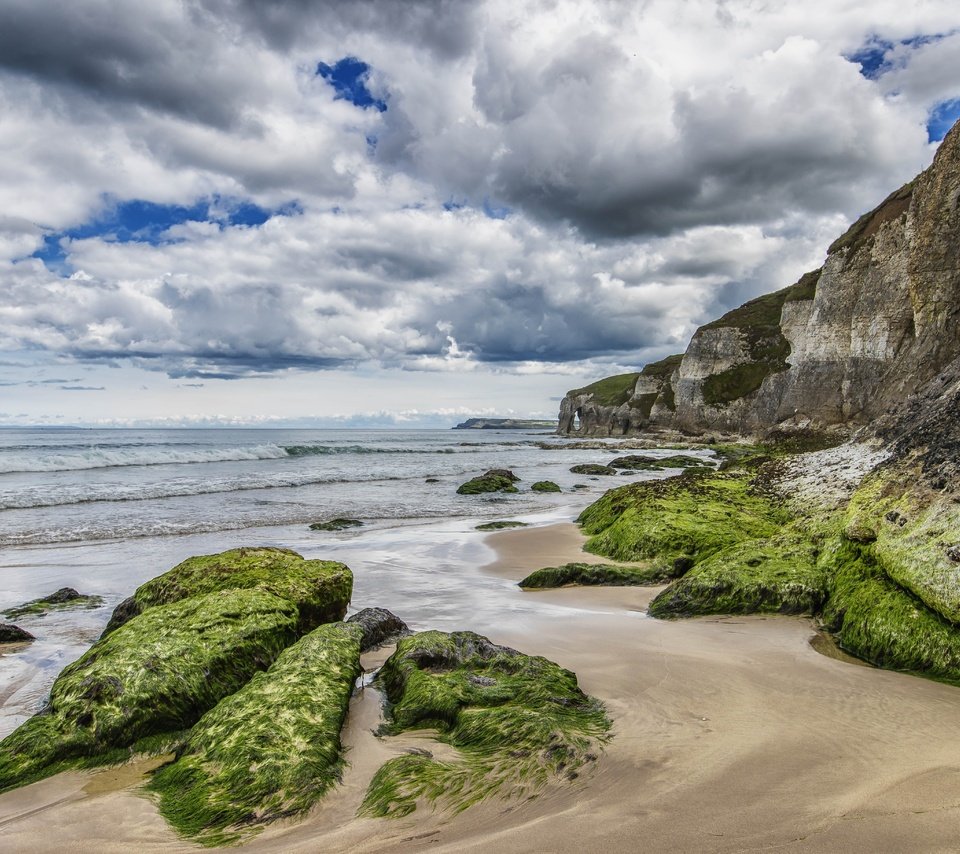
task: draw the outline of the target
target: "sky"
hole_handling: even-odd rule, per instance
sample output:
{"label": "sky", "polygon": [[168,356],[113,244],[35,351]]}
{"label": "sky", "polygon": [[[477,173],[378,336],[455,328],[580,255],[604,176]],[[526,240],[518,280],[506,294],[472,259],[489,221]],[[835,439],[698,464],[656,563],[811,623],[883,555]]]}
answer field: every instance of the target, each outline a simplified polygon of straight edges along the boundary
{"label": "sky", "polygon": [[553,417],[564,391],[683,350],[696,327],[751,297],[783,287],[823,262],[826,248],[847,224],[930,164],[937,143],[960,114],[960,8],[954,0],[783,0],[591,0],[270,0],[0,0],[0,425],[443,427],[469,416]]}

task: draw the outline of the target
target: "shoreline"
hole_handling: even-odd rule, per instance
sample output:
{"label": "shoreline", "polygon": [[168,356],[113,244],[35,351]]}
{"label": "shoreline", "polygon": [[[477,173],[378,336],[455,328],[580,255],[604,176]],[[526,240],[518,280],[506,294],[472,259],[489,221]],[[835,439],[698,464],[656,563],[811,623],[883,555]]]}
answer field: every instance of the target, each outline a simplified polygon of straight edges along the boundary
{"label": "shoreline", "polygon": [[[454,816],[425,809],[398,821],[354,817],[369,776],[384,758],[409,746],[409,740],[377,740],[370,731],[379,718],[377,693],[369,688],[354,698],[343,737],[350,750],[345,780],[300,822],[278,822],[243,847],[252,851],[489,851],[583,851],[584,839],[605,850],[738,851],[759,846],[803,850],[947,850],[955,845],[954,818],[960,818],[960,748],[953,737],[960,720],[955,688],[897,673],[856,666],[820,655],[809,644],[814,631],[807,619],[788,617],[704,618],[673,622],[649,619],[639,612],[659,588],[575,588],[517,593],[521,601],[549,602],[553,607],[484,631],[483,625],[463,625],[530,654],[542,654],[575,671],[584,690],[604,701],[614,722],[614,736],[594,769],[570,784],[551,784],[531,802],[488,800]],[[64,774],[0,796],[0,830],[15,850],[197,851],[172,833],[146,798],[138,794],[124,768]],[[491,533],[482,539],[496,557],[478,570],[496,583],[516,583],[522,573],[557,560],[580,559],[578,528],[569,522]],[[422,734],[415,745],[436,749]]]}

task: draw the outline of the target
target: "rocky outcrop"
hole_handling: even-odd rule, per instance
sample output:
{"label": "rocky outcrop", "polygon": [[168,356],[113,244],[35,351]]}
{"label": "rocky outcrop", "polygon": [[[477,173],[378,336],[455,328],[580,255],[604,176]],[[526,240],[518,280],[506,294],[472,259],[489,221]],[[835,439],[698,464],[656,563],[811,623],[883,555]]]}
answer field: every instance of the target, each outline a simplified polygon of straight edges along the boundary
{"label": "rocky outcrop", "polygon": [[[960,126],[955,126],[944,140],[930,168],[857,221],[829,247],[824,267],[803,276],[795,285],[751,301],[697,330],[682,358],[646,367],[641,374],[616,376],[568,393],[561,406],[559,433],[617,435],[658,427],[691,433],[722,432],[752,435],[805,430],[850,433],[886,414],[960,356]],[[619,397],[603,396],[612,383],[619,389]]]}
{"label": "rocky outcrop", "polygon": [[16,625],[9,623],[0,623],[0,643],[22,643],[34,640],[34,636]]}

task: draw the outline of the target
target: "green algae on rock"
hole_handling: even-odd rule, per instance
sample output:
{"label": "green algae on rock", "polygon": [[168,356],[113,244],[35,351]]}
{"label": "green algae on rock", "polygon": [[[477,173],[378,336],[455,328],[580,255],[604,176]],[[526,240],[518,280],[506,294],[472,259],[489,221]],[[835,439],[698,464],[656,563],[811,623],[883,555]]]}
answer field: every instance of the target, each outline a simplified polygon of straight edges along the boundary
{"label": "green algae on rock", "polygon": [[562,491],[559,485],[551,481],[539,481],[531,484],[531,490],[535,492],[544,493],[558,493]]}
{"label": "green algae on rock", "polygon": [[609,466],[597,464],[579,464],[571,467],[570,472],[575,474],[594,475],[606,475],[604,476],[616,475],[617,471]]}
{"label": "green algae on rock", "polygon": [[649,614],[660,618],[717,614],[767,613],[817,614],[827,597],[827,572],[817,561],[819,550],[806,535],[796,530],[787,530],[768,539],[749,540],[715,553],[692,568],[679,580],[662,592],[649,606]]}
{"label": "green algae on rock", "polygon": [[497,492],[514,493],[520,491],[513,485],[521,479],[512,472],[505,469],[492,469],[480,476],[474,478],[460,485],[456,491],[458,495],[468,495]]}
{"label": "green algae on rock", "polygon": [[305,812],[339,779],[343,763],[340,735],[355,682],[360,673],[360,643],[363,631],[359,625],[335,623],[317,628],[280,654],[269,670],[255,675],[248,683],[204,715],[193,728],[175,761],[156,772],[147,788],[159,796],[159,811],[179,833],[205,845],[231,844],[261,830],[270,821]]}
{"label": "green algae on rock", "polygon": [[128,755],[125,750],[143,738],[187,729],[208,709],[243,686],[256,672],[266,669],[297,637],[299,615],[296,605],[260,589],[219,591],[150,609],[101,640],[59,675],[52,687],[48,706],[0,742],[0,791],[23,785],[68,767],[71,761],[114,763]]}
{"label": "green algae on rock", "polygon": [[536,570],[517,584],[523,589],[545,589],[571,585],[592,586],[640,586],[660,583],[674,576],[655,566],[621,566],[606,564],[569,563],[556,567],[547,567]]}
{"label": "green algae on rock", "polygon": [[363,522],[356,519],[338,517],[334,519],[326,521],[313,523],[309,526],[309,530],[322,531],[340,531],[352,528],[363,526]]}
{"label": "green algae on rock", "polygon": [[224,590],[254,588],[263,590],[295,604],[300,614],[300,631],[305,632],[323,623],[339,620],[344,616],[352,594],[353,574],[344,564],[331,561],[307,560],[292,550],[262,547],[233,549],[221,553],[188,558],[167,572],[141,585],[133,595],[118,606],[104,631],[104,637],[133,617],[157,605],[167,604],[201,594]]}
{"label": "green algae on rock", "polygon": [[726,472],[697,468],[673,478],[634,483],[611,490],[582,512],[578,520],[589,539],[584,547],[587,552],[622,561],[653,560],[657,566],[681,571],[725,548],[743,541],[772,535],[789,517],[778,501],[753,484],[754,472],[744,469]]}
{"label": "green algae on rock", "polygon": [[501,521],[496,521],[478,524],[475,528],[476,531],[487,532],[515,528],[527,527],[528,523],[512,520],[505,520]]}
{"label": "green algae on rock", "polygon": [[710,467],[710,462],[695,456],[678,454],[665,457],[652,457],[648,455],[629,455],[616,458],[609,463],[609,467],[624,470],[660,470],[668,468]]}
{"label": "green algae on rock", "polygon": [[93,595],[84,595],[69,587],[64,587],[47,596],[27,602],[19,606],[5,610],[0,613],[9,619],[18,619],[25,616],[41,616],[52,610],[58,610],[68,608],[96,608],[103,603],[102,597]]}
{"label": "green algae on rock", "polygon": [[535,793],[552,778],[563,776],[573,780],[581,766],[597,757],[594,751],[608,739],[611,724],[601,703],[580,691],[573,673],[544,658],[525,655],[473,633],[427,631],[402,640],[377,677],[390,702],[388,735],[416,728],[437,728],[439,740],[457,749],[460,758],[443,763],[425,755],[400,756],[385,763],[372,780],[361,810],[366,815],[399,817],[414,812],[419,798],[459,811],[494,793],[504,797]]}

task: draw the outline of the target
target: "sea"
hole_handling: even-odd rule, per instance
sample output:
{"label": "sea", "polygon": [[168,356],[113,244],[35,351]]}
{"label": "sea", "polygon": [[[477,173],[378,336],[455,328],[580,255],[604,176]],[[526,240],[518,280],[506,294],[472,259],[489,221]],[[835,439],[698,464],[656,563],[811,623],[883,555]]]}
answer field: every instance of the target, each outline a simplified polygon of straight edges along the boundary
{"label": "sea", "polygon": [[[0,612],[67,586],[103,599],[99,608],[59,610],[15,621],[37,638],[28,645],[0,646],[0,738],[41,707],[57,673],[96,640],[115,605],[142,584],[188,557],[243,546],[266,545],[293,548],[306,557],[342,560],[354,569],[355,585],[351,610],[374,605],[391,608],[415,628],[494,630],[505,621],[521,619],[530,608],[552,608],[520,593],[514,584],[481,572],[495,555],[475,525],[494,519],[514,519],[537,525],[574,520],[582,508],[627,477],[587,477],[569,472],[574,463],[609,463],[617,446],[584,449],[548,432],[479,430],[82,429],[0,429]],[[491,468],[509,468],[521,478],[519,494],[457,495],[457,485]],[[312,531],[309,524],[337,517],[358,518],[364,525],[341,532]],[[561,486],[561,493],[534,493],[529,484],[549,479]],[[650,472],[631,475],[632,479],[664,476]]]}

